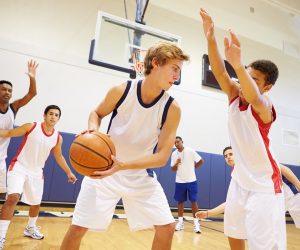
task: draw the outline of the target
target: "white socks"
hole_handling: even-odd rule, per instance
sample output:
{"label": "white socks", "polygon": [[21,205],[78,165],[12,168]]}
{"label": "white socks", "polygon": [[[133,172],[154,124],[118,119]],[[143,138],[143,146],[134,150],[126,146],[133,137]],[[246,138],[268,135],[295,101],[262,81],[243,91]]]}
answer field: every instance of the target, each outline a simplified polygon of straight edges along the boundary
{"label": "white socks", "polygon": [[10,223],[10,220],[0,220],[0,238],[5,238],[6,236],[7,231]]}
{"label": "white socks", "polygon": [[199,222],[198,218],[194,218],[193,221],[194,221],[194,225],[199,224]]}
{"label": "white socks", "polygon": [[38,217],[29,217],[29,218],[28,222],[27,227],[35,227],[36,226],[36,222]]}
{"label": "white socks", "polygon": [[178,217],[178,222],[184,223],[183,222],[183,217]]}

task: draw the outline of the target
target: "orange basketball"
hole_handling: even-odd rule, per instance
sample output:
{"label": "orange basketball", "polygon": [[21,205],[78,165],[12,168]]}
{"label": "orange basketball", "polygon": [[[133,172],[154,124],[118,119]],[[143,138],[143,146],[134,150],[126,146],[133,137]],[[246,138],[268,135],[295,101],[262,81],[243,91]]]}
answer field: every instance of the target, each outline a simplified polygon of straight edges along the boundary
{"label": "orange basketball", "polygon": [[98,132],[94,132],[82,134],[76,137],[74,141],[72,142],[69,153],[69,158],[72,166],[79,174],[87,176],[91,176],[94,171],[101,171],[109,169],[112,166],[113,162],[110,155],[115,155],[116,153],[115,147],[112,141],[108,135]]}

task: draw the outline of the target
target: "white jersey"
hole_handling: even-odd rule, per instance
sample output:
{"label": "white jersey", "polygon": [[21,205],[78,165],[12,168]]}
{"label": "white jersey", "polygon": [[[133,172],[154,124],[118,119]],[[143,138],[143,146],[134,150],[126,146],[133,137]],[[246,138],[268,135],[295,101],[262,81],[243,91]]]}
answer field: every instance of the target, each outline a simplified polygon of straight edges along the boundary
{"label": "white jersey", "polygon": [[[169,107],[174,99],[168,95],[164,90],[151,104],[144,104],[141,97],[141,90],[142,80],[133,82],[128,81],[126,89],[117,106],[112,115],[108,130],[108,134],[110,134],[116,148],[116,156],[119,161],[130,161],[153,154],[154,154],[158,141],[161,129],[165,121]],[[129,170],[119,171],[119,174],[124,175],[134,175],[138,176],[152,174],[152,170],[141,169],[136,170]]]}
{"label": "white jersey", "polygon": [[12,170],[15,165],[20,166],[33,173],[40,173],[44,167],[45,162],[50,154],[52,149],[57,145],[59,137],[59,133],[54,129],[50,135],[47,135],[42,126],[42,123],[37,123],[35,122],[32,128],[24,137],[23,141],[20,146],[18,150],[17,154],[12,161],[11,166],[10,164],[9,170]]}
{"label": "white jersey", "polygon": [[[276,161],[270,148],[268,135],[272,122],[268,124],[264,124],[254,110],[251,105],[241,106],[239,97],[238,97],[231,101],[229,108],[229,115],[228,120],[229,134],[232,148],[234,153],[235,161],[235,167],[231,177],[242,187],[247,190],[257,192],[269,192],[282,193],[282,182],[280,170]],[[274,109],[272,106],[273,120],[274,122],[276,118],[276,114]]]}
{"label": "white jersey", "polygon": [[202,159],[200,155],[194,150],[190,148],[186,147],[184,147],[183,151],[181,152],[180,153],[177,149],[172,153],[171,158],[171,166],[174,166],[178,158],[182,159],[180,165],[179,163],[178,169],[176,172],[176,183],[184,183],[193,182],[197,180],[195,172],[195,163],[199,162]]}
{"label": "white jersey", "polygon": [[[9,105],[7,111],[4,113],[3,114],[0,110],[0,129],[4,130],[8,130],[13,128],[14,123],[15,119],[15,113],[11,105]],[[8,137],[0,137],[0,161],[6,159],[7,155],[7,150],[10,140],[10,138]]]}

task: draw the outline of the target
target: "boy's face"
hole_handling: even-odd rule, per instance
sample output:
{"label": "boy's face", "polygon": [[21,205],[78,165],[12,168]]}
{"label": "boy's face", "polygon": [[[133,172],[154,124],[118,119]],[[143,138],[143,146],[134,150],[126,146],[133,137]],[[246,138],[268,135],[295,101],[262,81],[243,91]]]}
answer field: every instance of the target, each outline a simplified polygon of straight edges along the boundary
{"label": "boy's face", "polygon": [[59,110],[55,109],[49,109],[47,113],[45,114],[44,115],[44,121],[47,125],[51,126],[55,126],[57,122],[58,122],[60,118],[60,114]]}
{"label": "boy's face", "polygon": [[182,140],[181,140],[178,138],[176,138],[175,141],[175,147],[180,150],[183,148],[183,144]]}
{"label": "boy's face", "polygon": [[12,88],[9,84],[3,83],[5,84],[0,84],[0,103],[8,103],[12,96]]}
{"label": "boy's face", "polygon": [[[258,70],[254,69],[248,66],[247,71],[252,78],[256,83],[261,94],[262,94],[270,90],[272,86],[272,84],[267,84],[266,86],[265,75],[265,74]],[[244,95],[243,94],[241,88],[240,89],[239,95],[242,100],[245,101]]]}
{"label": "boy's face", "polygon": [[228,165],[233,167],[235,163],[234,162],[233,153],[232,149],[227,149],[224,153],[224,158],[225,160]]}
{"label": "boy's face", "polygon": [[183,61],[175,59],[171,59],[173,60],[169,60],[165,65],[161,65],[163,66],[154,63],[154,65],[155,65],[153,69],[156,74],[158,78],[158,80],[161,84],[161,88],[164,90],[168,90],[173,84],[175,81],[179,80],[180,76],[181,69],[183,64]]}

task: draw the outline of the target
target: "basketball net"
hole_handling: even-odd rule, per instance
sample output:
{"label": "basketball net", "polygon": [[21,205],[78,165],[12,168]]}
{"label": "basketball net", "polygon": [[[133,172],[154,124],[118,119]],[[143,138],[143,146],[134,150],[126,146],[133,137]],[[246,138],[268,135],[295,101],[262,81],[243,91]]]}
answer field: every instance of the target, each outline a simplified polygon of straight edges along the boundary
{"label": "basketball net", "polygon": [[144,56],[146,52],[146,50],[135,49],[133,52],[132,57],[132,62],[135,70],[138,76],[140,77],[144,76]]}

